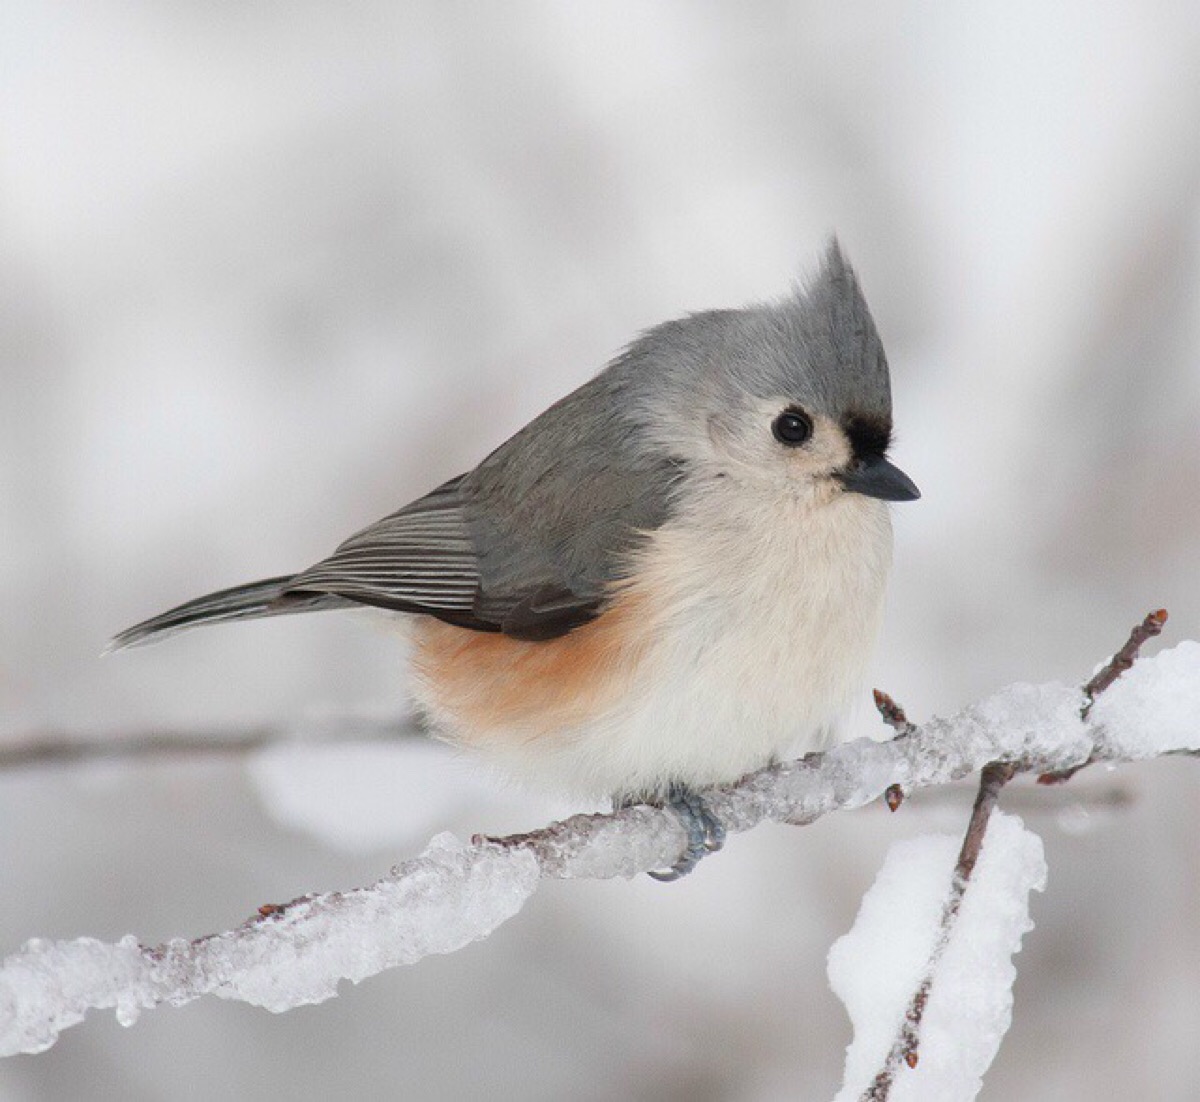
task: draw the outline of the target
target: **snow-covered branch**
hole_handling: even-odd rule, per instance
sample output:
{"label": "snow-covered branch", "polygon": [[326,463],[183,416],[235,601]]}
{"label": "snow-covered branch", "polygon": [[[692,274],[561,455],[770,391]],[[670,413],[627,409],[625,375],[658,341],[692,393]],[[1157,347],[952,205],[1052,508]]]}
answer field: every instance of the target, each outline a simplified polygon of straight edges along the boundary
{"label": "snow-covered branch", "polygon": [[[84,938],[71,941],[32,940],[0,964],[0,1054],[43,1051],[91,1008],[114,1008],[122,1021],[131,1023],[141,1010],[213,994],[280,1011],[333,997],[340,979],[358,981],[390,967],[454,950],[485,936],[521,909],[541,879],[627,877],[673,864],[686,846],[684,829],[672,812],[640,805],[607,815],[581,815],[524,835],[460,842],[448,836],[437,837],[421,856],[402,864],[369,888],[304,897],[282,906],[269,905],[237,929],[191,941],[179,939],[151,948],[128,936],[115,944]],[[805,824],[833,811],[861,807],[897,784],[907,792],[950,783],[997,761],[1012,762],[1018,772],[1065,773],[1092,761],[1123,762],[1200,749],[1200,643],[1187,642],[1140,663],[1083,716],[1087,699],[1081,689],[1055,684],[1012,686],[950,717],[908,727],[905,735],[884,743],[861,739],[803,759],[766,768],[706,798],[731,833],[747,830],[766,820]]]}
{"label": "snow-covered branch", "polygon": [[[863,1056],[871,1050],[870,1036],[882,1021],[888,1029],[886,1002],[881,1019],[878,1000],[866,1005],[857,995],[854,977],[863,973],[851,962],[868,954],[855,948],[870,941],[871,918],[864,919],[872,904],[893,914],[904,909],[904,899],[893,899],[894,891],[880,885],[901,861],[893,855],[866,902],[854,929],[830,955],[830,980],[856,1018],[855,1039],[847,1055],[847,1079],[839,1099],[859,1098],[859,1102],[892,1102],[897,1091],[918,1097],[974,1099],[1010,1020],[1012,969],[1006,958],[1019,948],[1022,934],[1032,926],[1028,916],[1028,892],[1045,887],[1046,870],[1040,840],[1015,821],[1003,824],[1007,863],[996,864],[996,835],[988,830],[1002,790],[1019,770],[1017,761],[993,761],[982,768],[979,789],[936,924],[920,923],[916,940],[919,945],[934,930],[920,977],[912,983],[910,995],[878,1072],[863,1084]],[[1143,645],[1160,634],[1169,616],[1164,608],[1148,614],[1109,661],[1102,665],[1082,689],[1081,719],[1087,720],[1098,698],[1136,663]],[[928,1061],[918,1083],[911,1075],[920,1063],[921,1038],[936,979],[940,1006],[954,1005],[957,1025],[946,1031],[949,1041],[935,1047],[936,1065],[930,1076]],[[875,691],[875,703],[884,721],[903,736],[913,729],[902,707],[885,693]],[[976,950],[965,984],[961,969],[944,968],[945,956],[961,955],[966,942]],[[969,887],[974,913],[990,916],[984,921],[975,920],[968,934],[958,927]],[[993,871],[982,888],[972,879],[986,842]],[[1066,771],[1041,774],[1039,782],[1060,785],[1096,758]],[[893,784],[884,795],[894,812],[903,798],[903,788]],[[908,890],[909,912],[924,901]],[[988,908],[980,909],[978,895],[992,895]],[[903,976],[907,968],[893,964],[888,973]],[[899,1078],[906,1067],[910,1078]],[[942,839],[922,840],[937,845]]]}
{"label": "snow-covered branch", "polygon": [[[949,834],[925,835],[896,842],[862,904],[853,929],[833,946],[827,963],[830,985],[845,1005],[854,1025],[854,1038],[847,1051],[844,1082],[835,1102],[927,1102],[967,1102],[975,1098],[1012,1020],[1014,968],[1010,958],[1032,925],[1029,914],[1029,892],[1044,889],[1047,871],[1041,840],[1012,815],[993,814],[968,890],[956,891],[959,841]],[[918,997],[920,1053],[903,1049],[896,1060],[897,1039],[907,1045],[915,992]],[[947,926],[947,904],[957,899],[955,920]]]}

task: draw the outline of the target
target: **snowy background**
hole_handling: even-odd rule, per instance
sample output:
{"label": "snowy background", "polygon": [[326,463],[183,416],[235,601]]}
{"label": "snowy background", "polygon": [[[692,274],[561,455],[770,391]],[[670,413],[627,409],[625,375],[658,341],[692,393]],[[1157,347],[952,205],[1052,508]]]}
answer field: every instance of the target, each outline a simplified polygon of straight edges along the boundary
{"label": "snowy background", "polygon": [[[0,739],[43,726],[93,732],[298,719],[327,709],[403,709],[403,657],[397,640],[350,617],[317,617],[212,630],[101,662],[95,656],[112,631],[207,589],[308,565],[350,532],[461,470],[601,365],[637,330],[680,312],[778,294],[837,229],[865,287],[892,361],[900,460],[925,492],[922,503],[897,509],[897,569],[874,678],[918,716],[947,711],[1014,679],[1081,679],[1150,607],[1170,607],[1169,638],[1200,637],[1200,10],[1183,0],[1042,4],[644,4],[63,5],[9,0],[0,29]],[[551,884],[489,942],[371,980],[333,1002],[281,1016],[213,1000],[148,1015],[129,1031],[98,1014],[45,1054],[0,1063],[0,1099],[387,1096],[428,1099],[825,1100],[837,1091],[850,1024],[825,979],[825,953],[849,927],[891,841],[965,822],[968,793],[741,836],[686,883]],[[54,769],[0,775],[0,954],[32,935],[162,938],[228,928],[263,903],[371,881],[438,831],[519,830],[568,810],[548,797],[508,790],[436,747],[276,751],[259,760]],[[1200,877],[1196,767],[1175,760],[1079,780],[1078,795],[1118,790],[1132,801],[1119,811],[1080,808],[1020,786],[1003,801],[1044,837],[1050,874],[1017,964],[1015,1023],[985,1084],[984,1099],[1191,1098],[1200,1068]]]}

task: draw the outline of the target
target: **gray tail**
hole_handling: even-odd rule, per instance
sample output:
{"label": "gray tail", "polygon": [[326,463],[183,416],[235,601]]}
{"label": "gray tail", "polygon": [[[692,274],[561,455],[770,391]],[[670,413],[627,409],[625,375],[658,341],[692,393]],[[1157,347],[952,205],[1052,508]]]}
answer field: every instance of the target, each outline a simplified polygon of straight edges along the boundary
{"label": "gray tail", "polygon": [[127,629],[115,636],[106,649],[108,653],[157,641],[200,625],[260,618],[270,616],[349,607],[352,602],[329,594],[315,593],[285,593],[292,576],[284,576],[223,590],[198,598]]}

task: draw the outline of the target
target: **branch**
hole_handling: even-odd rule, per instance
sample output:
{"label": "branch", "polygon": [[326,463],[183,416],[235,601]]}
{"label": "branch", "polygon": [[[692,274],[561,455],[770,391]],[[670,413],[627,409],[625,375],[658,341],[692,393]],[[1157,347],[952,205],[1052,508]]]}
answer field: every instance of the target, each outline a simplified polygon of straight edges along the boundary
{"label": "branch", "polygon": [[[249,921],[224,933],[148,947],[129,936],[119,942],[33,940],[0,964],[0,1054],[41,1051],[92,1008],[115,1008],[121,1021],[132,1021],[141,1010],[164,1004],[181,1005],[208,993],[281,1011],[334,996],[339,980],[363,978],[432,953],[448,953],[485,936],[521,908],[542,879],[627,877],[673,864],[687,847],[686,831],[671,811],[638,806],[605,815],[581,815],[527,834],[461,843],[442,835],[419,857],[399,866],[371,887],[265,905]],[[1200,644],[1186,643],[1140,664],[1083,719],[1084,693],[1059,684],[1013,686],[947,719],[934,719],[887,743],[860,740],[751,774],[736,784],[706,794],[706,803],[732,834],[766,821],[809,823],[831,812],[864,806],[898,783],[909,791],[948,784],[999,760],[1013,762],[1016,772],[1066,770],[1088,761],[1129,761],[1200,748]]]}
{"label": "branch", "polygon": [[[953,935],[963,899],[982,848],[987,829],[1001,790],[1017,773],[1018,763],[996,760],[983,767],[978,793],[941,914],[938,934],[920,982],[912,996],[884,1065],[861,1096],[861,1102],[888,1102],[902,1063],[912,1070],[919,1062],[920,1030],[938,967]],[[1148,614],[1131,632],[1126,642],[1083,687],[1080,718],[1086,722],[1098,698],[1134,665],[1145,642],[1161,633],[1169,615],[1164,608]],[[904,734],[913,729],[902,707],[886,694],[876,690],[874,700],[885,722]],[[1085,762],[1067,770],[1041,774],[1038,783],[1062,783],[1098,758],[1091,754]],[[892,797],[893,785],[885,795],[893,812],[900,802]]]}
{"label": "branch", "polygon": [[0,772],[33,767],[73,764],[89,761],[206,756],[241,756],[280,743],[314,744],[341,741],[391,741],[423,734],[415,717],[387,717],[363,715],[333,715],[282,724],[273,724],[233,730],[171,729],[150,730],[132,733],[83,735],[75,732],[48,730],[0,739]]}
{"label": "branch", "polygon": [[[831,947],[827,961],[828,983],[847,1009],[853,1026],[853,1039],[846,1052],[843,1082],[835,1102],[859,1102],[890,1090],[892,1098],[966,1101],[976,1097],[1012,1018],[1015,971],[1012,959],[1030,928],[1030,893],[1045,889],[1047,870],[1042,842],[1013,816],[994,813],[955,918],[953,936],[939,943],[949,886],[954,880],[962,843],[945,834],[926,834],[894,842],[860,906],[852,928]],[[880,1080],[879,1070],[896,1041],[898,1022],[903,1022],[934,951],[939,957],[933,988],[918,1005],[922,1015],[920,1065],[911,1071],[899,1052],[894,1085]]]}
{"label": "branch", "polygon": [[979,791],[974,804],[970,821],[956,863],[949,892],[943,908],[938,935],[921,981],[911,998],[897,1036],[882,1068],[862,1097],[862,1102],[887,1102],[902,1062],[910,1069],[918,1066],[920,1029],[933,985],[934,976],[953,934],[963,899],[978,860],[990,818],[1002,789],[1015,774],[1016,766],[1010,763],[994,762],[983,767]]}
{"label": "branch", "polygon": [[[1093,812],[1103,815],[1115,814],[1131,809],[1139,800],[1139,791],[1134,785],[1104,781],[1089,785],[1009,788],[1004,796],[1006,809],[1028,817],[1069,816],[1062,828],[1069,832],[1074,828],[1076,812],[1087,815]],[[978,785],[967,778],[959,782],[922,791],[915,805],[921,811],[937,808],[969,808],[978,794]],[[1078,829],[1086,831],[1086,818],[1078,823]]]}

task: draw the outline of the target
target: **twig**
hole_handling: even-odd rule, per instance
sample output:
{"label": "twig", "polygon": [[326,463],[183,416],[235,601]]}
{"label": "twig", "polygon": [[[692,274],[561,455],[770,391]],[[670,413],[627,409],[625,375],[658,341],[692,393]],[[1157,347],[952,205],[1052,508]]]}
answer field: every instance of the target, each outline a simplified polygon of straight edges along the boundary
{"label": "twig", "polygon": [[[1028,816],[1058,815],[1070,810],[1093,811],[1102,813],[1126,811],[1137,803],[1139,797],[1136,788],[1124,784],[1108,783],[1093,785],[1077,785],[1070,788],[1033,786],[1010,787],[1005,794],[1006,809]],[[918,811],[932,811],[936,809],[959,808],[974,799],[978,791],[978,784],[957,783],[939,788],[924,790],[914,805]]]}
{"label": "twig", "polygon": [[1142,646],[1148,641],[1160,634],[1168,619],[1169,613],[1164,607],[1148,614],[1141,623],[1133,628],[1127,641],[1097,673],[1088,681],[1083,690],[1087,700],[1082,715],[1087,718],[1096,699],[1125,672],[1130,669],[1138,657]]}
{"label": "twig", "polygon": [[[901,1065],[916,1069],[919,1059],[920,1028],[933,986],[934,975],[952,936],[963,898],[983,844],[988,824],[1001,790],[1023,768],[1018,761],[1001,759],[990,762],[982,769],[980,785],[943,909],[935,942],[920,982],[910,1000],[896,1037],[881,1069],[861,1097],[861,1102],[887,1102]],[[1141,624],[1134,628],[1125,644],[1083,688],[1079,719],[1086,722],[1096,699],[1134,664],[1144,643],[1161,632],[1168,615],[1164,608],[1147,615]],[[876,704],[887,723],[899,729],[899,724],[910,727],[903,710],[886,694],[876,691]],[[1039,778],[1039,783],[1058,783],[1099,758],[1094,750],[1084,761],[1067,769],[1044,773]]]}
{"label": "twig", "polygon": [[86,735],[63,731],[43,731],[21,736],[0,738],[0,772],[35,767],[71,764],[93,761],[154,758],[242,755],[282,742],[308,744],[342,741],[389,741],[421,734],[419,725],[412,717],[381,717],[341,715],[283,725],[264,725],[247,729],[206,731],[198,729],[142,731],[130,734]]}
{"label": "twig", "polygon": [[[1141,623],[1133,628],[1126,642],[1112,657],[1086,684],[1083,689],[1085,700],[1081,712],[1082,718],[1087,719],[1096,700],[1134,664],[1138,657],[1142,646],[1149,640],[1160,634],[1169,617],[1168,610],[1161,608],[1148,614]],[[1070,770],[1044,773],[1038,777],[1038,783],[1044,785],[1063,785],[1082,769],[1095,762],[1090,760]]]}
{"label": "twig", "polygon": [[983,768],[979,788],[968,827],[955,867],[948,896],[943,908],[938,934],[921,982],[909,1002],[902,1025],[882,1069],[861,1097],[863,1102],[886,1102],[902,1062],[911,1069],[917,1067],[919,1059],[920,1027],[932,988],[934,974],[951,939],[964,896],[980,853],[990,817],[997,803],[1000,791],[1016,773],[1017,767],[1012,763],[993,762]]}

